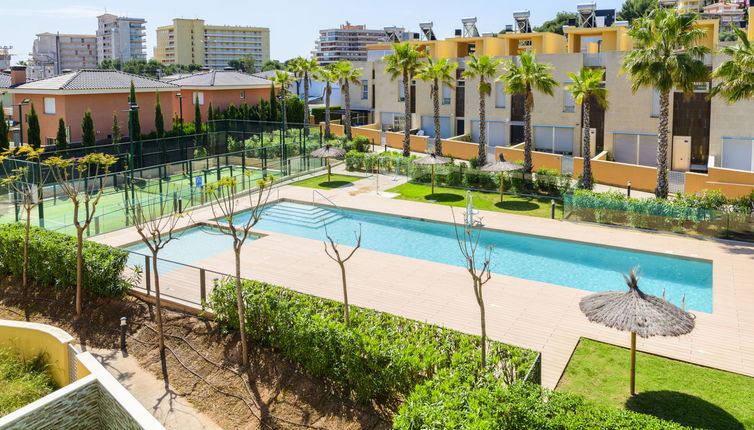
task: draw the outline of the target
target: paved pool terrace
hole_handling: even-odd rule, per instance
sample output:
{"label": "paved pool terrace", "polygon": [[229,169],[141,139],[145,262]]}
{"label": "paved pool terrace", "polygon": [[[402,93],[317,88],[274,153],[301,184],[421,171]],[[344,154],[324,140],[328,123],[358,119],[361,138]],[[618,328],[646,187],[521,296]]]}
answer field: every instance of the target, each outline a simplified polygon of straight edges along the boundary
{"label": "paved pool terrace", "polygon": [[[754,246],[736,242],[706,240],[493,212],[481,211],[486,228],[571,240],[581,240],[596,244],[713,261],[713,314],[696,312],[696,329],[689,335],[678,338],[638,339],[638,350],[719,369],[754,376]],[[485,288],[488,335],[493,339],[543,352],[542,384],[551,388],[556,386],[580,337],[585,337],[627,347],[630,335],[588,322],[579,309],[579,300],[591,292],[501,275],[494,275]],[[465,268],[360,249],[347,264],[350,303],[475,334],[479,333],[479,313]],[[272,232],[258,231],[263,237],[243,245],[242,276],[287,287],[295,290],[336,300],[342,298],[340,273],[336,264],[324,254],[322,242]],[[350,187],[313,193],[312,189],[285,185],[270,198],[308,203],[329,204],[322,195],[340,207],[452,223],[451,209],[446,206],[397,200],[375,194],[375,178],[359,180]],[[160,280],[163,292],[188,301],[197,301],[199,288],[196,268],[173,270]],[[234,258],[232,250],[193,263],[199,267],[223,273],[234,273]],[[122,246],[140,240],[137,232],[131,228],[97,236],[95,240],[115,246]],[[213,218],[210,208],[200,208],[193,212],[190,219],[181,220],[186,226]],[[380,176],[379,190],[401,183],[391,181],[392,176]],[[457,218],[462,217],[463,208],[454,208]]]}

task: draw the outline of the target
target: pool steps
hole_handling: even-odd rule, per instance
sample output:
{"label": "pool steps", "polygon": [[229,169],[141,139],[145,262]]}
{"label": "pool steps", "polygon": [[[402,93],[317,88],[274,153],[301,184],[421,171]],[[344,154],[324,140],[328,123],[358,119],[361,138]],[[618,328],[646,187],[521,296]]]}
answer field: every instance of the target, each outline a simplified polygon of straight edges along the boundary
{"label": "pool steps", "polygon": [[263,216],[299,226],[313,229],[319,228],[323,225],[328,225],[345,217],[338,210],[324,207],[306,205],[290,202],[281,202],[265,209]]}

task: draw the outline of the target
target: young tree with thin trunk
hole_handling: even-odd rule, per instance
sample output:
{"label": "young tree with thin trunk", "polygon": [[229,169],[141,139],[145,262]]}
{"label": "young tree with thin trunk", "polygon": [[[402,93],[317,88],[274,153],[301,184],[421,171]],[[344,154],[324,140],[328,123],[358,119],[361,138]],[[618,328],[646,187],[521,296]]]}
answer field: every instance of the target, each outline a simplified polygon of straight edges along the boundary
{"label": "young tree with thin trunk", "polygon": [[41,146],[41,139],[39,119],[37,114],[33,102],[31,104],[30,112],[27,119],[28,127],[27,135],[28,139],[28,144],[33,148],[38,150]]}
{"label": "young tree with thin trunk", "polygon": [[90,110],[86,110],[82,122],[82,145],[85,147],[90,147],[95,146],[96,142],[96,138],[93,120],[91,114]]}
{"label": "young tree with thin trunk", "polygon": [[339,265],[341,272],[343,294],[344,312],[344,319],[346,326],[350,326],[350,312],[348,299],[345,263],[350,260],[358,249],[360,248],[362,235],[361,230],[361,225],[359,225],[359,231],[354,233],[356,240],[356,245],[346,256],[345,252],[342,256],[341,251],[338,246],[328,232],[325,225],[325,233],[327,241],[324,242],[325,252],[327,256]]}
{"label": "young tree with thin trunk", "polygon": [[339,83],[341,88],[341,92],[344,97],[345,112],[343,118],[344,133],[348,140],[352,140],[352,121],[350,91],[350,85],[359,83],[362,76],[362,68],[354,68],[352,64],[348,61],[342,60],[335,63],[335,72],[339,79]]}
{"label": "young tree with thin trunk", "polygon": [[330,110],[332,90],[332,84],[337,83],[339,79],[333,65],[331,64],[326,66],[318,68],[315,75],[317,80],[325,83],[325,90],[324,94],[325,100],[325,120],[324,139],[331,139],[331,130],[330,126],[331,122]]}
{"label": "young tree with thin trunk", "polygon": [[504,61],[504,73],[497,80],[504,83],[506,92],[510,94],[523,94],[525,98],[524,109],[524,133],[525,137],[523,170],[525,174],[531,174],[533,169],[532,155],[533,145],[533,138],[531,118],[534,107],[534,94],[535,90],[550,96],[554,96],[554,88],[558,87],[558,83],[551,74],[552,65],[547,63],[537,63],[535,52],[527,50],[520,53],[518,64],[511,61]]}
{"label": "young tree with thin trunk", "polygon": [[[307,124],[309,123],[310,110],[309,105],[309,91],[310,81],[312,77],[318,70],[318,65],[316,59],[307,59],[299,56],[292,65],[292,71],[298,74],[303,81],[304,93],[304,123]],[[305,127],[304,132],[307,137],[308,135],[309,127]]]}
{"label": "young tree with thin trunk", "polygon": [[487,160],[487,134],[486,111],[486,99],[491,93],[492,88],[491,81],[494,81],[497,74],[497,69],[503,60],[494,59],[490,56],[483,55],[478,57],[471,53],[471,60],[466,64],[467,68],[462,75],[468,79],[480,79],[477,87],[479,98],[479,136],[477,160],[480,166],[486,164]]}
{"label": "young tree with thin trunk", "polygon": [[[246,331],[245,308],[242,289],[241,266],[241,258],[243,245],[252,234],[252,230],[261,218],[271,192],[274,178],[270,177],[257,181],[257,191],[250,190],[243,196],[236,194],[238,182],[234,177],[226,177],[215,183],[207,185],[204,192],[209,195],[214,222],[217,226],[219,231],[232,238],[235,258],[235,284],[238,318],[242,349],[242,363],[244,367],[248,367],[249,361],[248,337]],[[247,199],[246,205],[241,205],[242,199]],[[244,175],[250,175],[251,171],[245,171]],[[243,216],[239,216],[239,210],[243,210]]]}
{"label": "young tree with thin trunk", "polygon": [[607,95],[608,91],[604,86],[603,81],[604,73],[604,69],[593,69],[584,67],[578,74],[569,72],[568,76],[572,79],[572,83],[564,88],[570,91],[576,103],[583,106],[582,130],[583,148],[582,152],[583,164],[583,171],[582,178],[579,184],[580,188],[592,190],[593,186],[591,166],[591,139],[590,124],[591,102],[594,101],[604,108],[608,107]]}
{"label": "young tree with thin trunk", "polygon": [[120,123],[117,116],[117,113],[113,112],[113,121],[111,133],[112,137],[112,144],[116,144],[120,141],[121,137],[121,128]]}
{"label": "young tree with thin trunk", "polygon": [[[0,156],[0,161],[6,176],[0,182],[0,188],[6,189],[16,195],[20,202],[25,214],[25,232],[23,249],[22,278],[22,286],[25,293],[28,286],[28,275],[29,259],[28,254],[30,242],[31,215],[33,211],[42,201],[41,190],[38,184],[44,182],[41,178],[35,182],[34,175],[28,164],[38,162],[44,149],[35,149],[28,145],[23,145],[6,150]],[[12,158],[19,159],[23,158],[26,162],[21,166],[9,170],[5,163],[13,163]]]}
{"label": "young tree with thin trunk", "polygon": [[484,299],[484,286],[491,278],[491,258],[492,248],[490,245],[485,252],[478,258],[479,245],[481,233],[472,223],[464,222],[462,231],[459,231],[459,227],[455,222],[455,214],[454,217],[454,224],[457,243],[465,262],[465,267],[471,276],[475,298],[480,310],[481,334],[480,347],[481,345],[481,369],[486,368],[487,346],[486,323],[486,313]]}
{"label": "young tree with thin trunk", "polygon": [[9,149],[10,144],[9,133],[9,129],[8,124],[3,114],[4,110],[3,103],[4,102],[0,101],[0,152]]}
{"label": "young tree with thin trunk", "polygon": [[133,224],[142,241],[150,251],[152,258],[152,270],[154,277],[156,316],[158,331],[160,357],[162,362],[163,374],[167,374],[165,351],[164,332],[162,313],[158,258],[159,252],[163,249],[175,238],[174,234],[179,221],[183,214],[172,214],[172,207],[168,207],[168,200],[159,198],[152,201],[138,202],[133,209]]}
{"label": "young tree with thin trunk", "polygon": [[403,153],[406,157],[410,155],[410,132],[412,124],[411,117],[411,84],[421,65],[421,59],[424,54],[416,49],[416,47],[408,42],[393,44],[393,53],[384,57],[385,65],[385,73],[390,75],[392,81],[401,77],[404,94],[404,130]]}
{"label": "young tree with thin trunk", "polygon": [[[114,156],[101,153],[92,153],[80,158],[66,159],[57,156],[46,159],[43,164],[48,167],[52,176],[59,187],[70,200],[73,206],[73,214],[72,219],[76,232],[77,245],[76,256],[76,299],[75,304],[77,317],[81,315],[82,307],[83,279],[83,234],[93,221],[97,206],[103,194],[104,190],[96,179],[101,175],[107,176],[112,165],[116,163],[118,159]],[[82,205],[85,212],[82,217]]]}
{"label": "young tree with thin trunk", "polygon": [[56,138],[56,150],[61,151],[67,149],[68,143],[66,127],[64,119],[61,117],[59,120],[59,124],[57,133]]}
{"label": "young tree with thin trunk", "polygon": [[632,82],[632,90],[635,92],[644,87],[654,88],[660,94],[660,115],[658,127],[657,172],[657,184],[654,195],[659,198],[667,198],[669,193],[668,172],[668,152],[670,131],[669,126],[670,96],[673,91],[680,91],[689,94],[693,93],[696,83],[705,82],[709,79],[709,73],[703,59],[705,54],[711,52],[708,48],[699,44],[707,34],[705,30],[696,25],[698,14],[681,14],[663,9],[656,9],[646,16],[635,20],[627,34],[632,38],[634,47],[623,56],[622,72],[627,73]]}
{"label": "young tree with thin trunk", "polygon": [[456,63],[451,63],[448,59],[444,58],[439,59],[435,62],[432,58],[428,58],[428,60],[418,72],[417,77],[422,80],[430,83],[431,87],[430,93],[433,103],[434,133],[434,153],[439,156],[442,156],[442,145],[440,115],[440,99],[442,95],[441,91],[443,87],[454,88],[455,76],[454,72],[459,65]]}

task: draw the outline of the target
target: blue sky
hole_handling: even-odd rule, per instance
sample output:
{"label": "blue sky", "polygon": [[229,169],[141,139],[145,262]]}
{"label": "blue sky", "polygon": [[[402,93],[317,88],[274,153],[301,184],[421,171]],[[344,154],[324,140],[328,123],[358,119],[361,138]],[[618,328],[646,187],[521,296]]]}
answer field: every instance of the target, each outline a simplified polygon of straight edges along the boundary
{"label": "blue sky", "polygon": [[[96,16],[105,12],[145,18],[147,22],[147,55],[151,58],[156,27],[169,24],[173,18],[203,18],[208,24],[261,26],[270,28],[272,57],[283,60],[300,55],[308,55],[312,48],[319,29],[336,27],[347,20],[354,24],[366,24],[373,29],[396,24],[418,32],[418,22],[433,20],[438,38],[451,37],[455,28],[460,28],[460,18],[467,16],[477,16],[480,32],[500,31],[507,24],[513,24],[512,11],[527,8],[531,9],[533,25],[538,25],[554,16],[560,10],[574,11],[579,0],[531,0],[527,1],[453,0],[385,0],[375,1],[353,0],[331,0],[320,2],[281,0],[266,1],[254,0],[188,0],[184,1],[166,0],[91,1],[27,0],[29,2],[14,2],[17,7],[0,6],[0,45],[13,45],[14,62],[28,57],[36,33],[50,32],[94,34],[96,30]],[[602,0],[598,2],[598,8],[618,8],[623,0]],[[311,4],[324,6],[312,9]]]}

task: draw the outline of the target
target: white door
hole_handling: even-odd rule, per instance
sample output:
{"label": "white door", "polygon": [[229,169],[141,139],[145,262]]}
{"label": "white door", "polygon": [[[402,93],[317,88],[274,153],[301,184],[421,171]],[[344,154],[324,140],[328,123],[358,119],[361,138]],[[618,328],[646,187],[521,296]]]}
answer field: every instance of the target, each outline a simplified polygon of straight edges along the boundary
{"label": "white door", "polygon": [[690,170],[691,160],[691,137],[685,136],[673,136],[672,159],[672,170],[677,171],[686,171]]}

